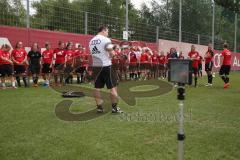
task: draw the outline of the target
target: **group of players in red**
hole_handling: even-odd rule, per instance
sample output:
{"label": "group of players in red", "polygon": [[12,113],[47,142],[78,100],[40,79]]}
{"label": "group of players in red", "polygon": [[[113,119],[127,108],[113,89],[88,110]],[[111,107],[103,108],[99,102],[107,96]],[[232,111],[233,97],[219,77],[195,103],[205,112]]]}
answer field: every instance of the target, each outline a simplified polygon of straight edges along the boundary
{"label": "group of players in red", "polygon": [[11,78],[13,88],[16,88],[15,79],[16,79],[18,87],[21,87],[21,77],[23,80],[25,88],[29,86],[29,79],[28,77],[32,76],[33,84],[34,88],[38,86],[38,79],[41,74],[44,80],[43,86],[49,86],[52,78],[54,78],[54,85],[59,86],[65,84],[72,83],[73,79],[73,73],[76,73],[77,77],[77,83],[83,83],[84,74],[87,69],[88,64],[89,54],[86,53],[86,49],[79,44],[74,50],[73,43],[69,42],[66,44],[60,41],[58,44],[58,48],[52,49],[50,43],[46,43],[45,46],[46,49],[41,53],[38,43],[33,44],[30,51],[27,53],[23,46],[22,42],[18,42],[10,54],[11,47],[9,45],[5,44],[1,47],[0,52],[0,72],[2,87],[6,88],[5,80],[9,75]]}
{"label": "group of players in red", "polygon": [[[11,47],[5,43],[0,50],[0,72],[2,88],[6,88],[5,81],[7,77],[11,78],[12,87],[16,89],[15,79],[17,82],[17,86],[21,88],[21,79],[22,77],[25,88],[29,86],[29,77],[32,76],[33,84],[34,88],[38,86],[38,80],[40,75],[44,79],[43,85],[46,86],[52,85],[59,86],[66,84],[73,83],[74,73],[77,78],[77,83],[82,83],[85,81],[91,81],[91,67],[89,67],[89,60],[91,56],[87,53],[85,48],[80,45],[74,47],[73,43],[69,42],[66,44],[60,41],[58,44],[58,48],[52,50],[50,42],[45,44],[45,49],[42,53],[37,43],[33,44],[28,54],[23,47],[22,42],[17,42],[15,47],[10,53]],[[158,51],[153,51],[147,47],[133,46],[132,47],[115,45],[114,47],[115,55],[112,59],[112,64],[118,75],[119,80],[145,80],[153,78],[163,79],[166,78],[168,69],[168,63],[169,59],[183,59],[187,58],[192,60],[192,65],[194,77],[194,85],[197,86],[197,80],[199,76],[202,76],[202,62],[205,62],[205,70],[207,74],[208,82],[205,86],[212,86],[213,74],[212,76],[213,59],[214,53],[211,45],[209,45],[208,50],[202,58],[198,52],[197,52],[194,45],[192,45],[191,50],[188,55],[188,57],[184,57],[182,51],[178,54],[175,48],[171,48],[169,53],[166,56],[162,50],[159,55]],[[229,74],[231,67],[231,52],[226,48],[228,48],[227,44],[224,44],[224,49],[222,53],[223,59],[222,66],[220,70],[220,75],[224,82],[224,88],[229,88]],[[52,78],[55,81],[51,82]]]}

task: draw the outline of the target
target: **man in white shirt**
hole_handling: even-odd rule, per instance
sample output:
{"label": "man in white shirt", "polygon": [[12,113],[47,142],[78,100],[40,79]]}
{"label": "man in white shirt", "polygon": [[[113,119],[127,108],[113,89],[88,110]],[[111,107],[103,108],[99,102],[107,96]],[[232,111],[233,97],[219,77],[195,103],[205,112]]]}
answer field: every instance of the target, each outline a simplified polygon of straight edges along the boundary
{"label": "man in white shirt", "polygon": [[108,28],[104,26],[103,26],[99,28],[98,33],[95,37],[90,40],[89,46],[91,54],[92,62],[91,66],[92,66],[93,71],[94,85],[95,86],[94,97],[96,102],[97,108],[97,113],[103,113],[103,107],[102,105],[103,101],[101,97],[100,90],[101,89],[106,85],[108,90],[110,90],[110,94],[112,105],[112,113],[120,113],[122,112],[118,106],[117,108],[118,99],[117,86],[116,88],[117,84],[118,81],[116,72],[112,67],[112,63],[111,59],[114,55],[115,53],[112,47],[111,41],[108,37]]}

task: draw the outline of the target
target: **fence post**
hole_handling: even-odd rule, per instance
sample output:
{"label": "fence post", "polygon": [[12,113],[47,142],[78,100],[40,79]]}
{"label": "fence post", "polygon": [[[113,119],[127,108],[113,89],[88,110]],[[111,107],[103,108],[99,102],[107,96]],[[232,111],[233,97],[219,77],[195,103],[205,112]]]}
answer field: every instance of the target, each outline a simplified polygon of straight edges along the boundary
{"label": "fence post", "polygon": [[[237,52],[237,34],[238,20],[238,15],[235,11],[235,30],[234,43],[234,52]],[[234,3],[236,3],[236,0],[234,0]]]}
{"label": "fence post", "polygon": [[159,26],[157,26],[156,29],[156,40],[157,50],[159,54],[159,48],[160,50],[159,45]]}
{"label": "fence post", "polygon": [[85,12],[85,16],[84,27],[84,33],[87,34],[88,34],[88,12]]}
{"label": "fence post", "polygon": [[125,15],[126,13],[125,18],[125,28],[127,33],[127,37],[126,41],[128,41],[129,37],[129,32],[128,34],[129,30],[129,24],[128,13],[129,7],[128,9],[129,5],[129,0],[126,0],[126,11]]}
{"label": "fence post", "polygon": [[215,4],[214,0],[212,0],[212,8],[213,6],[212,15],[212,44],[214,50],[215,42]]}
{"label": "fence post", "polygon": [[198,36],[198,44],[200,44],[200,34],[196,35]]}
{"label": "fence post", "polygon": [[30,13],[29,0],[25,1],[27,2],[27,7],[26,20],[27,36],[27,45],[29,48],[30,44],[29,45],[30,42],[30,35],[29,31],[30,25],[30,14],[29,16]]}
{"label": "fence post", "polygon": [[182,42],[182,0],[179,0],[179,42]]}

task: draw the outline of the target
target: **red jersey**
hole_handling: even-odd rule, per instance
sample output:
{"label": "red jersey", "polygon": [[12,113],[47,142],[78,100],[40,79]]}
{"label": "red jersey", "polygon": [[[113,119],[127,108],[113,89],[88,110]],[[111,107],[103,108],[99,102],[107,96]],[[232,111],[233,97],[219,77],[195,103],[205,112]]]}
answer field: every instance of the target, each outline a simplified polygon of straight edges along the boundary
{"label": "red jersey", "polygon": [[184,59],[186,58],[182,55],[178,57],[180,58],[178,59]]}
{"label": "red jersey", "polygon": [[137,63],[137,57],[135,53],[133,52],[131,52],[130,55],[130,63],[135,64],[133,63]]}
{"label": "red jersey", "polygon": [[122,52],[120,55],[120,63],[123,64],[127,63],[128,59],[128,53],[126,52]]}
{"label": "red jersey", "polygon": [[58,48],[54,50],[54,54],[56,57],[56,62],[54,63],[59,64],[64,64],[65,62],[66,51],[65,53],[63,49],[58,49]]}
{"label": "red jersey", "polygon": [[64,53],[66,56],[66,63],[69,64],[73,64],[74,56],[75,55],[73,50],[65,50]]}
{"label": "red jersey", "polygon": [[196,52],[189,52],[188,56],[191,58],[198,58],[193,60],[192,61],[192,67],[194,68],[198,68],[199,60],[199,53],[195,51]]}
{"label": "red jersey", "polygon": [[228,49],[224,49],[222,53],[223,59],[223,65],[231,65],[231,53]]}
{"label": "red jersey", "polygon": [[120,52],[116,51],[115,50],[116,55],[112,58],[112,64],[118,64],[120,62],[120,58],[119,55],[120,57]]}
{"label": "red jersey", "polygon": [[160,55],[159,57],[158,55],[158,60],[159,64],[163,65],[166,64],[166,60],[167,60],[166,56],[162,55]]}
{"label": "red jersey", "polygon": [[151,56],[152,64],[158,64],[158,55],[153,55]]}
{"label": "red jersey", "polygon": [[19,63],[23,63],[23,62],[27,56],[27,51],[26,53],[25,49],[21,48],[22,49],[15,49],[13,50],[11,55],[14,59],[16,61]]}
{"label": "red jersey", "polygon": [[214,53],[212,51],[208,51],[205,56],[205,64],[207,64],[213,61],[213,59]]}
{"label": "red jersey", "polygon": [[89,60],[89,54],[83,53],[83,66],[86,66],[84,67],[88,66]]}
{"label": "red jersey", "polygon": [[[6,59],[11,60],[11,56],[10,52],[7,52],[0,50],[0,57],[2,57]],[[3,60],[0,58],[0,65],[5,64],[12,64],[10,62]]]}
{"label": "red jersey", "polygon": [[140,61],[144,63],[148,62],[149,61],[148,57],[149,59],[149,55],[147,53],[143,53],[142,55],[141,53]]}
{"label": "red jersey", "polygon": [[42,63],[45,64],[51,64],[53,59],[53,50],[45,50],[44,52],[43,50],[42,57]]}

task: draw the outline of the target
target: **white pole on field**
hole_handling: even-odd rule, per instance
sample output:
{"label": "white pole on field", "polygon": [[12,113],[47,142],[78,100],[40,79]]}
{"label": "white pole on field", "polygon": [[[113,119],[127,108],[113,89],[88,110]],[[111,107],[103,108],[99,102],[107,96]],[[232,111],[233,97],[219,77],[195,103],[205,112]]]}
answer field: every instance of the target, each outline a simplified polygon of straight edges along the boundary
{"label": "white pole on field", "polygon": [[129,38],[128,34],[129,28],[129,23],[128,14],[128,10],[129,0],[126,0],[126,12],[125,19],[126,17],[125,23],[125,27],[127,35],[126,39],[128,42],[128,36]]}
{"label": "white pole on field", "polygon": [[[238,20],[238,15],[235,11],[235,29],[234,42],[234,52],[237,52],[237,34]],[[234,3],[236,3],[236,0],[234,0]]]}
{"label": "white pole on field", "polygon": [[213,8],[212,13],[212,44],[214,50],[215,43],[214,45],[215,41],[215,4],[214,0],[212,0],[212,4]]}
{"label": "white pole on field", "polygon": [[179,0],[179,42],[182,42],[182,0]]}

